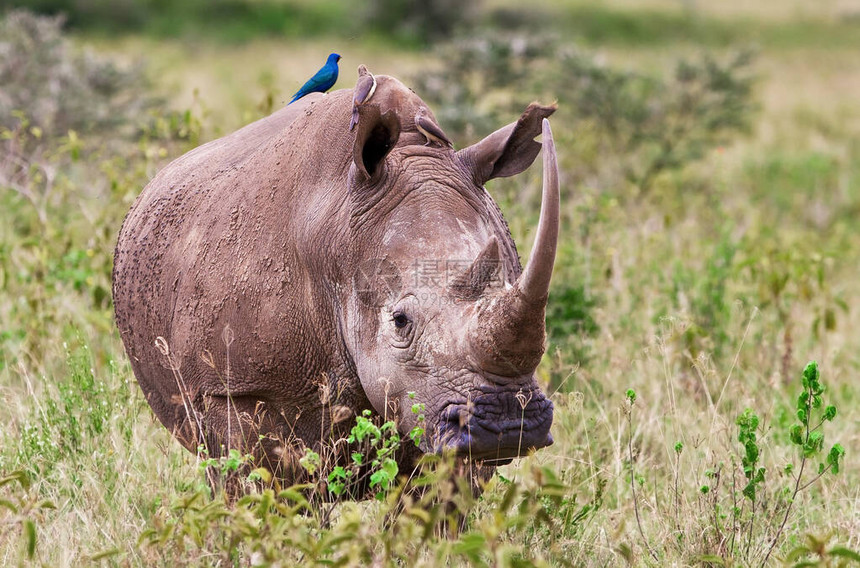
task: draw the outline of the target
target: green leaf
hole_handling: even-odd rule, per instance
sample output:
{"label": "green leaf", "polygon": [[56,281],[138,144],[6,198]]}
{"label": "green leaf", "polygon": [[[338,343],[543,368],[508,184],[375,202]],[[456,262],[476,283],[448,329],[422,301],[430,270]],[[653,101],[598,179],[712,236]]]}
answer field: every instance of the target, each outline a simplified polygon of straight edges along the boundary
{"label": "green leaf", "polygon": [[422,438],[425,432],[424,428],[420,426],[414,426],[410,431],[408,436],[412,441],[415,446],[419,446]]}
{"label": "green leaf", "polygon": [[30,485],[30,481],[25,471],[22,470],[18,470],[13,472],[7,476],[0,478],[0,487],[1,487],[13,481],[17,481],[21,487],[25,490],[29,489]]}
{"label": "green leaf", "polygon": [[392,459],[388,458],[381,463],[381,468],[373,473],[370,477],[370,486],[374,487],[378,485],[383,489],[388,489],[396,477],[398,472],[398,464]]}
{"label": "green leaf", "polygon": [[823,418],[828,421],[832,421],[835,417],[837,413],[837,408],[833,405],[828,405],[825,409]]}
{"label": "green leaf", "polygon": [[747,441],[744,446],[745,448],[745,455],[742,460],[744,466],[750,466],[756,463],[760,454],[760,450],[754,441]]}
{"label": "green leaf", "polygon": [[314,475],[315,471],[321,466],[321,460],[320,455],[309,448],[305,448],[305,455],[299,460],[299,464],[307,471],[309,475]]}
{"label": "green leaf", "polygon": [[263,467],[258,467],[251,471],[248,476],[248,481],[261,481],[267,484],[271,481],[272,477],[271,472],[267,468]]}
{"label": "green leaf", "polygon": [[799,424],[795,424],[790,427],[789,433],[791,442],[797,445],[803,445],[802,434],[803,430],[803,426]]}
{"label": "green leaf", "polygon": [[744,487],[742,492],[745,497],[752,501],[755,501],[756,495],[756,486],[755,482],[751,481]]}
{"label": "green leaf", "polygon": [[852,560],[856,562],[860,562],[860,553],[842,546],[837,546],[828,550],[827,553],[830,556],[834,556],[848,559]]}
{"label": "green leaf", "polygon": [[802,379],[804,388],[808,388],[808,386],[818,382],[819,378],[819,372],[818,365],[816,361],[810,361],[804,369]]}
{"label": "green leaf", "polygon": [[484,564],[481,560],[482,553],[487,549],[486,537],[482,534],[477,532],[469,532],[462,536],[453,546],[453,552],[468,557],[472,562]]}
{"label": "green leaf", "polygon": [[113,548],[111,549],[105,550],[97,553],[89,557],[89,561],[95,562],[116,556],[122,553],[118,548]]}
{"label": "green leaf", "polygon": [[726,565],[725,559],[719,556],[707,554],[695,557],[693,562],[699,563],[703,563],[716,564],[722,566]]}
{"label": "green leaf", "polygon": [[49,509],[56,510],[56,505],[49,499],[45,499],[40,501],[39,501],[34,505],[30,508],[33,510]]}
{"label": "green leaf", "polygon": [[377,470],[371,474],[370,479],[370,486],[373,487],[379,485],[384,488],[387,488],[391,480],[387,473],[383,470]]}
{"label": "green leaf", "polygon": [[827,462],[831,467],[832,473],[837,474],[840,470],[840,460],[844,459],[845,453],[845,449],[838,443],[833,446],[828,454],[827,458]]}
{"label": "green leaf", "polygon": [[30,519],[25,519],[23,522],[23,527],[26,540],[27,555],[29,559],[33,558],[35,553],[37,536],[35,523]]}
{"label": "green leaf", "polygon": [[796,560],[806,555],[810,552],[809,548],[805,546],[798,546],[790,551],[786,556],[785,559],[786,562],[791,562]]}
{"label": "green leaf", "polygon": [[302,508],[309,510],[310,508],[310,504],[303,490],[310,489],[311,485],[307,484],[303,486],[301,485],[286,488],[278,493],[278,498],[286,500],[295,504],[295,507]]}
{"label": "green leaf", "polygon": [[810,434],[809,441],[810,445],[816,450],[820,450],[822,448],[824,440],[824,434],[820,431],[815,431]]}

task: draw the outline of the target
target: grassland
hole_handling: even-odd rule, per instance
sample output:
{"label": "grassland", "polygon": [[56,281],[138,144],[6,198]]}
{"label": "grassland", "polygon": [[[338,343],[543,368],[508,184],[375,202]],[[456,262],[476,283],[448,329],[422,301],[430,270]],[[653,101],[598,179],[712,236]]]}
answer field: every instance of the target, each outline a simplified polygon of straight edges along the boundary
{"label": "grassland", "polygon": [[[682,3],[665,1],[539,2],[511,28],[512,1],[486,2],[476,28],[490,34],[548,32],[564,44],[572,42],[606,68],[667,78],[680,58],[727,58],[737,47],[754,47],[751,128],[708,146],[701,157],[661,171],[645,191],[612,168],[629,158],[599,137],[599,125],[562,106],[570,93],[547,93],[563,104],[552,125],[561,148],[564,225],[549,314],[551,344],[539,373],[556,403],[555,445],[501,469],[479,500],[460,504],[470,521],[459,536],[432,527],[443,513],[432,503],[409,504],[396,516],[394,501],[348,503],[296,515],[301,499],[291,494],[275,506],[256,493],[238,508],[210,496],[197,460],[178,445],[153,417],[134,380],[113,323],[109,294],[112,247],[124,213],[147,180],[170,160],[279,106],[333,49],[344,55],[339,88],[352,86],[357,64],[416,83],[419,74],[446,70],[445,45],[402,48],[383,34],[343,34],[323,20],[312,37],[279,37],[279,31],[255,29],[225,38],[208,32],[148,28],[118,35],[83,27],[73,35],[74,43],[128,64],[144,56],[154,103],[128,120],[135,128],[34,129],[3,116],[4,138],[33,158],[22,186],[0,182],[0,423],[6,424],[0,448],[0,565],[343,565],[761,565],[785,517],[768,564],[850,560],[860,548],[860,419],[857,414],[860,330],[860,90],[860,31],[849,3],[760,2]],[[846,449],[840,473],[827,473],[796,496],[786,516],[802,454],[791,438],[803,370],[810,360],[816,360],[837,416],[823,425],[825,455],[834,442]],[[523,256],[528,252],[537,211],[539,171],[487,187],[501,203]],[[737,421],[748,407],[759,416],[755,444],[766,472],[753,500],[743,495],[745,449]],[[821,457],[811,452],[802,483],[812,480]],[[505,101],[525,85],[509,84],[491,99]],[[501,103],[489,115],[501,122],[516,116]],[[463,130],[458,147],[481,132]]]}

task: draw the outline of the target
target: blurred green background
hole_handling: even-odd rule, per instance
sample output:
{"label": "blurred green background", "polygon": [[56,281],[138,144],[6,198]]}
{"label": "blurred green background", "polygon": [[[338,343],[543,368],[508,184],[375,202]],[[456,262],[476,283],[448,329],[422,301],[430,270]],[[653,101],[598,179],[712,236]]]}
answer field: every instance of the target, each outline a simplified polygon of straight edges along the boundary
{"label": "blurred green background", "polygon": [[[857,389],[860,317],[860,5],[859,1],[535,0],[432,1],[248,0],[4,0],[0,11],[0,422],[0,560],[58,566],[100,561],[115,565],[243,565],[280,556],[287,562],[525,565],[618,564],[759,564],[777,540],[776,558],[825,559],[835,544],[860,549]],[[375,73],[396,76],[422,96],[459,149],[515,119],[531,100],[560,103],[552,121],[562,169],[562,236],[547,314],[548,349],[538,375],[555,402],[554,446],[502,469],[480,501],[469,505],[470,530],[459,536],[389,532],[389,509],[378,502],[343,506],[339,524],[312,515],[305,524],[265,517],[286,534],[238,533],[240,509],[217,509],[193,460],[153,418],[134,381],[113,323],[110,281],[115,238],[130,204],[156,171],[185,152],[280,108],[333,50],[343,55],[337,88],[352,88],[361,62]],[[801,370],[817,359],[841,424],[826,434],[848,450],[842,475],[823,477],[794,501],[785,530],[773,541],[789,502],[784,489],[794,481],[785,465],[801,459],[789,440]],[[493,180],[487,188],[501,205],[523,258],[530,248],[539,206],[540,170],[536,167],[513,180]],[[759,502],[743,505],[745,476],[735,420],[748,407],[759,413],[767,485]],[[639,393],[633,412],[623,404],[628,387]],[[547,529],[530,529],[522,519],[545,519]],[[298,542],[318,542],[315,552],[296,552]],[[34,546],[39,538],[53,543],[50,550]]]}

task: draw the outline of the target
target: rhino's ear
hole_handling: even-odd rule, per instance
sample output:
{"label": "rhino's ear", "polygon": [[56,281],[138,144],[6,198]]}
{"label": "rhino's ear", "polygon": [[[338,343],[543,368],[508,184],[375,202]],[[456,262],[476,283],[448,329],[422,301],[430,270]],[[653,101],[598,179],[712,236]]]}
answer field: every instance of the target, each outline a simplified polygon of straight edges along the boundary
{"label": "rhino's ear", "polygon": [[390,110],[381,115],[378,105],[364,104],[357,107],[359,114],[353,152],[353,160],[359,174],[365,179],[370,179],[374,177],[385,157],[395,145],[400,135],[400,124],[395,112]]}
{"label": "rhino's ear", "polygon": [[537,103],[531,103],[516,122],[508,125],[491,134],[479,142],[457,152],[457,156],[465,168],[472,173],[473,178],[479,186],[491,179],[516,175],[529,167],[539,153],[542,145],[533,139],[542,132],[542,120],[555,112],[557,105],[543,106]]}

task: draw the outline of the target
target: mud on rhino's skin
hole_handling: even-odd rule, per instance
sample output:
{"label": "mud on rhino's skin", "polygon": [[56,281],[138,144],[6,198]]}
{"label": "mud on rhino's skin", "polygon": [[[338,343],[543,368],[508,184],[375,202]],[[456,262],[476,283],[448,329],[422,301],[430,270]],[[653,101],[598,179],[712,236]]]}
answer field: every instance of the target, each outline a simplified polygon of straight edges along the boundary
{"label": "mud on rhino's skin", "polygon": [[[536,383],[534,372],[545,347],[545,307],[558,233],[558,178],[548,118],[556,108],[533,103],[517,121],[459,152],[444,145],[429,145],[413,119],[420,110],[425,120],[436,122],[423,101],[395,78],[377,75],[373,98],[355,107],[351,89],[309,96],[227,136],[197,148],[165,167],[143,190],[125,220],[117,244],[113,279],[116,320],[136,377],[157,417],[192,452],[204,441],[215,455],[228,446],[253,452],[286,481],[297,480],[295,457],[304,446],[320,448],[327,438],[342,436],[364,409],[395,419],[402,434],[417,424],[410,405],[424,402],[427,433],[419,449],[403,453],[401,467],[410,465],[418,454],[450,448],[491,465],[551,444],[552,405]],[[516,175],[531,165],[542,147],[534,138],[544,133],[544,198],[534,251],[524,271],[501,211],[482,185],[492,178]],[[349,130],[354,108],[359,113],[355,130]]]}

